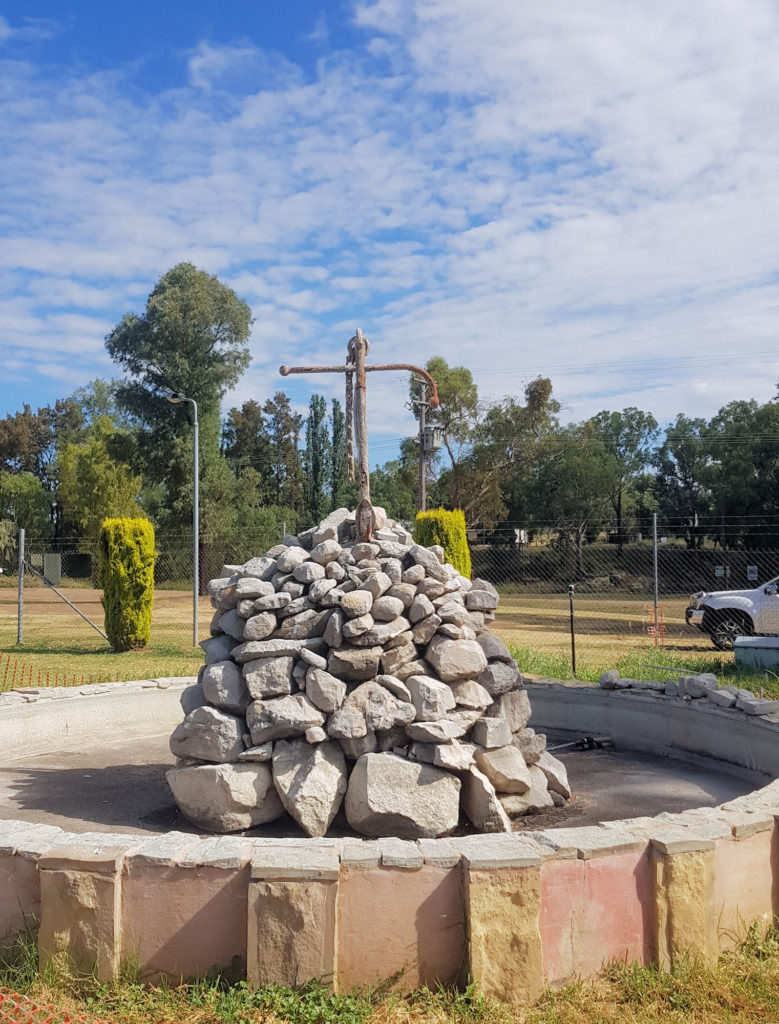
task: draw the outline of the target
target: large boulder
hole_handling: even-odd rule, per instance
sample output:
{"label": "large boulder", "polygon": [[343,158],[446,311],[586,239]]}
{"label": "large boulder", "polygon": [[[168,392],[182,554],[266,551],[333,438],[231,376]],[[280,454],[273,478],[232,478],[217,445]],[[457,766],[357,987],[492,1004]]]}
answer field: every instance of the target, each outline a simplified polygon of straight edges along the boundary
{"label": "large boulder", "polygon": [[241,763],[186,766],[172,768],[165,775],[175,800],[185,817],[198,827],[211,831],[223,833],[241,830],[276,820],[284,814],[284,807],[274,787],[271,769],[266,763]]}
{"label": "large boulder", "polygon": [[290,815],[309,836],[323,836],[339,809],[347,787],[346,759],[338,743],[322,742],[312,746],[303,739],[278,741],[274,746],[272,761],[273,780],[282,803]]}
{"label": "large boulder", "polygon": [[453,774],[428,764],[414,763],[390,753],[370,753],[358,758],[352,770],[344,803],[347,820],[356,831],[368,836],[395,836],[406,839],[433,838],[447,834],[458,825],[460,782]]}

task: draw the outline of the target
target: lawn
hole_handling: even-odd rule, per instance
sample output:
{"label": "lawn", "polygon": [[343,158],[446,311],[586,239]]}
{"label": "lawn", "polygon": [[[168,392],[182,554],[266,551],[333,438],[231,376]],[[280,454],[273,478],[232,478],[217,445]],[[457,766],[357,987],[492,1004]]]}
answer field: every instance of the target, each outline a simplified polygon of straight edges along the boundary
{"label": "lawn", "polygon": [[[194,674],[202,662],[202,653],[191,643],[192,613],[191,592],[176,590],[156,590],[149,648],[117,655],[111,651],[106,641],[55,594],[40,584],[25,587],[24,645],[16,646],[17,611],[16,588],[7,584],[0,588],[0,690],[22,685],[55,685]],[[703,633],[684,624],[687,596],[664,597],[661,606],[663,632],[656,638],[651,632],[654,610],[644,597],[610,594],[575,595],[577,678],[596,680],[604,669],[619,668],[623,675],[642,678],[662,678],[661,667],[680,672],[711,671],[747,687],[779,693],[775,676],[737,673],[733,656],[716,651]],[[509,593],[502,595],[493,630],[511,645],[523,671],[565,678],[572,677],[569,601],[567,595],[536,595]],[[104,621],[98,589],[65,585],[58,589],[101,629]],[[207,636],[213,612],[207,597],[199,600],[199,636]]]}
{"label": "lawn", "polygon": [[[16,685],[57,685],[90,682],[195,674],[202,663],[202,651],[192,645],[192,594],[185,591],[159,590],[155,592],[150,646],[142,650],[115,654],[101,636],[54,593],[42,585],[25,586],[24,643],[16,646],[17,624],[17,597],[15,588],[0,587],[0,690]],[[104,621],[99,589],[63,586],[58,589],[102,630]],[[213,611],[207,597],[199,601],[199,628],[201,636],[207,636]]]}

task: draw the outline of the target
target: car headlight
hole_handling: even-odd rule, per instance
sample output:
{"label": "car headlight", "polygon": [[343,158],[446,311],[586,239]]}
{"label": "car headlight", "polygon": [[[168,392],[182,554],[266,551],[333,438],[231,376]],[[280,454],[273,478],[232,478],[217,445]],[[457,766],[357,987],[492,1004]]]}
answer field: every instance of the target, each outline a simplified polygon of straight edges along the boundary
{"label": "car headlight", "polygon": [[693,594],[690,598],[690,607],[695,608],[699,608],[703,598],[706,596],[706,592],[702,591]]}

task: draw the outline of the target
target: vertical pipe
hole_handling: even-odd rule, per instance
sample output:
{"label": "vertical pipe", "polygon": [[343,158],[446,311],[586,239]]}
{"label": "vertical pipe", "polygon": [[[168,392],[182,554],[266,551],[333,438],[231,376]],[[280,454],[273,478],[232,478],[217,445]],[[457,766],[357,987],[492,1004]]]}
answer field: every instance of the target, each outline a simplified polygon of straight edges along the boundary
{"label": "vertical pipe", "polygon": [[653,512],[653,598],[654,616],[655,638],[656,647],[658,643],[658,625],[659,587],[658,554],[657,521],[657,514]]}
{"label": "vertical pipe", "polygon": [[193,647],[198,645],[198,614],[200,579],[199,554],[199,428],[197,403],[191,399],[194,411],[193,434],[193,570],[194,574],[193,589]]}
{"label": "vertical pipe", "polygon": [[356,383],[355,394],[355,414],[360,478],[359,483],[361,501],[366,500],[370,503],[370,477],[368,447],[366,395],[366,372],[365,368],[367,343],[361,330],[357,327],[355,346]]}
{"label": "vertical pipe", "polygon": [[419,508],[420,513],[426,511],[426,463],[425,440],[426,393],[424,380],[420,379],[419,384],[419,461],[418,474]]}
{"label": "vertical pipe", "polygon": [[17,630],[17,644],[21,645],[23,641],[23,620],[24,598],[24,573],[25,551],[25,530],[20,527],[18,537],[18,607]]}
{"label": "vertical pipe", "polygon": [[568,588],[569,596],[570,618],[571,649],[572,671],[573,679],[576,675],[576,659],[575,636],[574,607],[574,586],[572,583]]}

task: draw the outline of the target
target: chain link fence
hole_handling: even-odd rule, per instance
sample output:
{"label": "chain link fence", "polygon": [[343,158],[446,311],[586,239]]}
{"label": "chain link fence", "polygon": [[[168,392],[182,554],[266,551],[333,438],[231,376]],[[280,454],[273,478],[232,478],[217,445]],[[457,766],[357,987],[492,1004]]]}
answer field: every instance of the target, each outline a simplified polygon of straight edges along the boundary
{"label": "chain link fence", "polygon": [[[650,662],[657,649],[690,656],[716,652],[708,635],[684,620],[691,593],[703,590],[761,590],[779,571],[779,550],[767,547],[724,547],[709,540],[690,541],[688,529],[659,523],[655,545],[651,530],[617,544],[603,535],[591,537],[573,535],[554,528],[536,529],[532,535],[514,526],[488,535],[470,532],[473,572],[498,586],[502,598],[495,627],[505,639],[543,653],[567,656],[571,641],[571,604],[569,589],[573,585],[574,626],[579,655],[606,665],[630,648],[642,651]],[[68,652],[105,650],[97,551],[79,538],[66,538],[54,544],[29,543],[24,578],[23,647]],[[159,650],[192,650],[192,562],[191,535],[158,535],[151,645]],[[243,537],[237,543],[201,545],[201,591],[224,563],[241,563],[268,548],[267,538]],[[18,575],[11,569],[0,576],[0,652],[16,646],[18,626]],[[779,633],[779,597],[766,598],[757,632]],[[199,636],[207,635],[213,611],[205,595],[199,601]]]}
{"label": "chain link fence", "polygon": [[779,597],[765,593],[765,585],[779,574],[779,549],[762,545],[761,530],[754,529],[751,547],[741,538],[737,546],[725,546],[704,536],[701,530],[692,536],[688,525],[659,523],[654,537],[651,521],[642,536],[638,531],[618,544],[603,533],[591,539],[550,527],[535,530],[532,536],[521,528],[509,528],[486,535],[470,531],[473,573],[492,582],[502,594],[497,627],[519,644],[553,654],[570,651],[572,604],[577,649],[591,660],[606,664],[630,650],[641,651],[650,662],[655,648],[688,657],[721,656],[708,633],[687,622],[685,613],[692,594],[702,591],[754,590],[750,600],[758,614],[749,622],[744,599],[733,597],[732,606],[738,615],[740,605],[744,631],[779,635]]}

